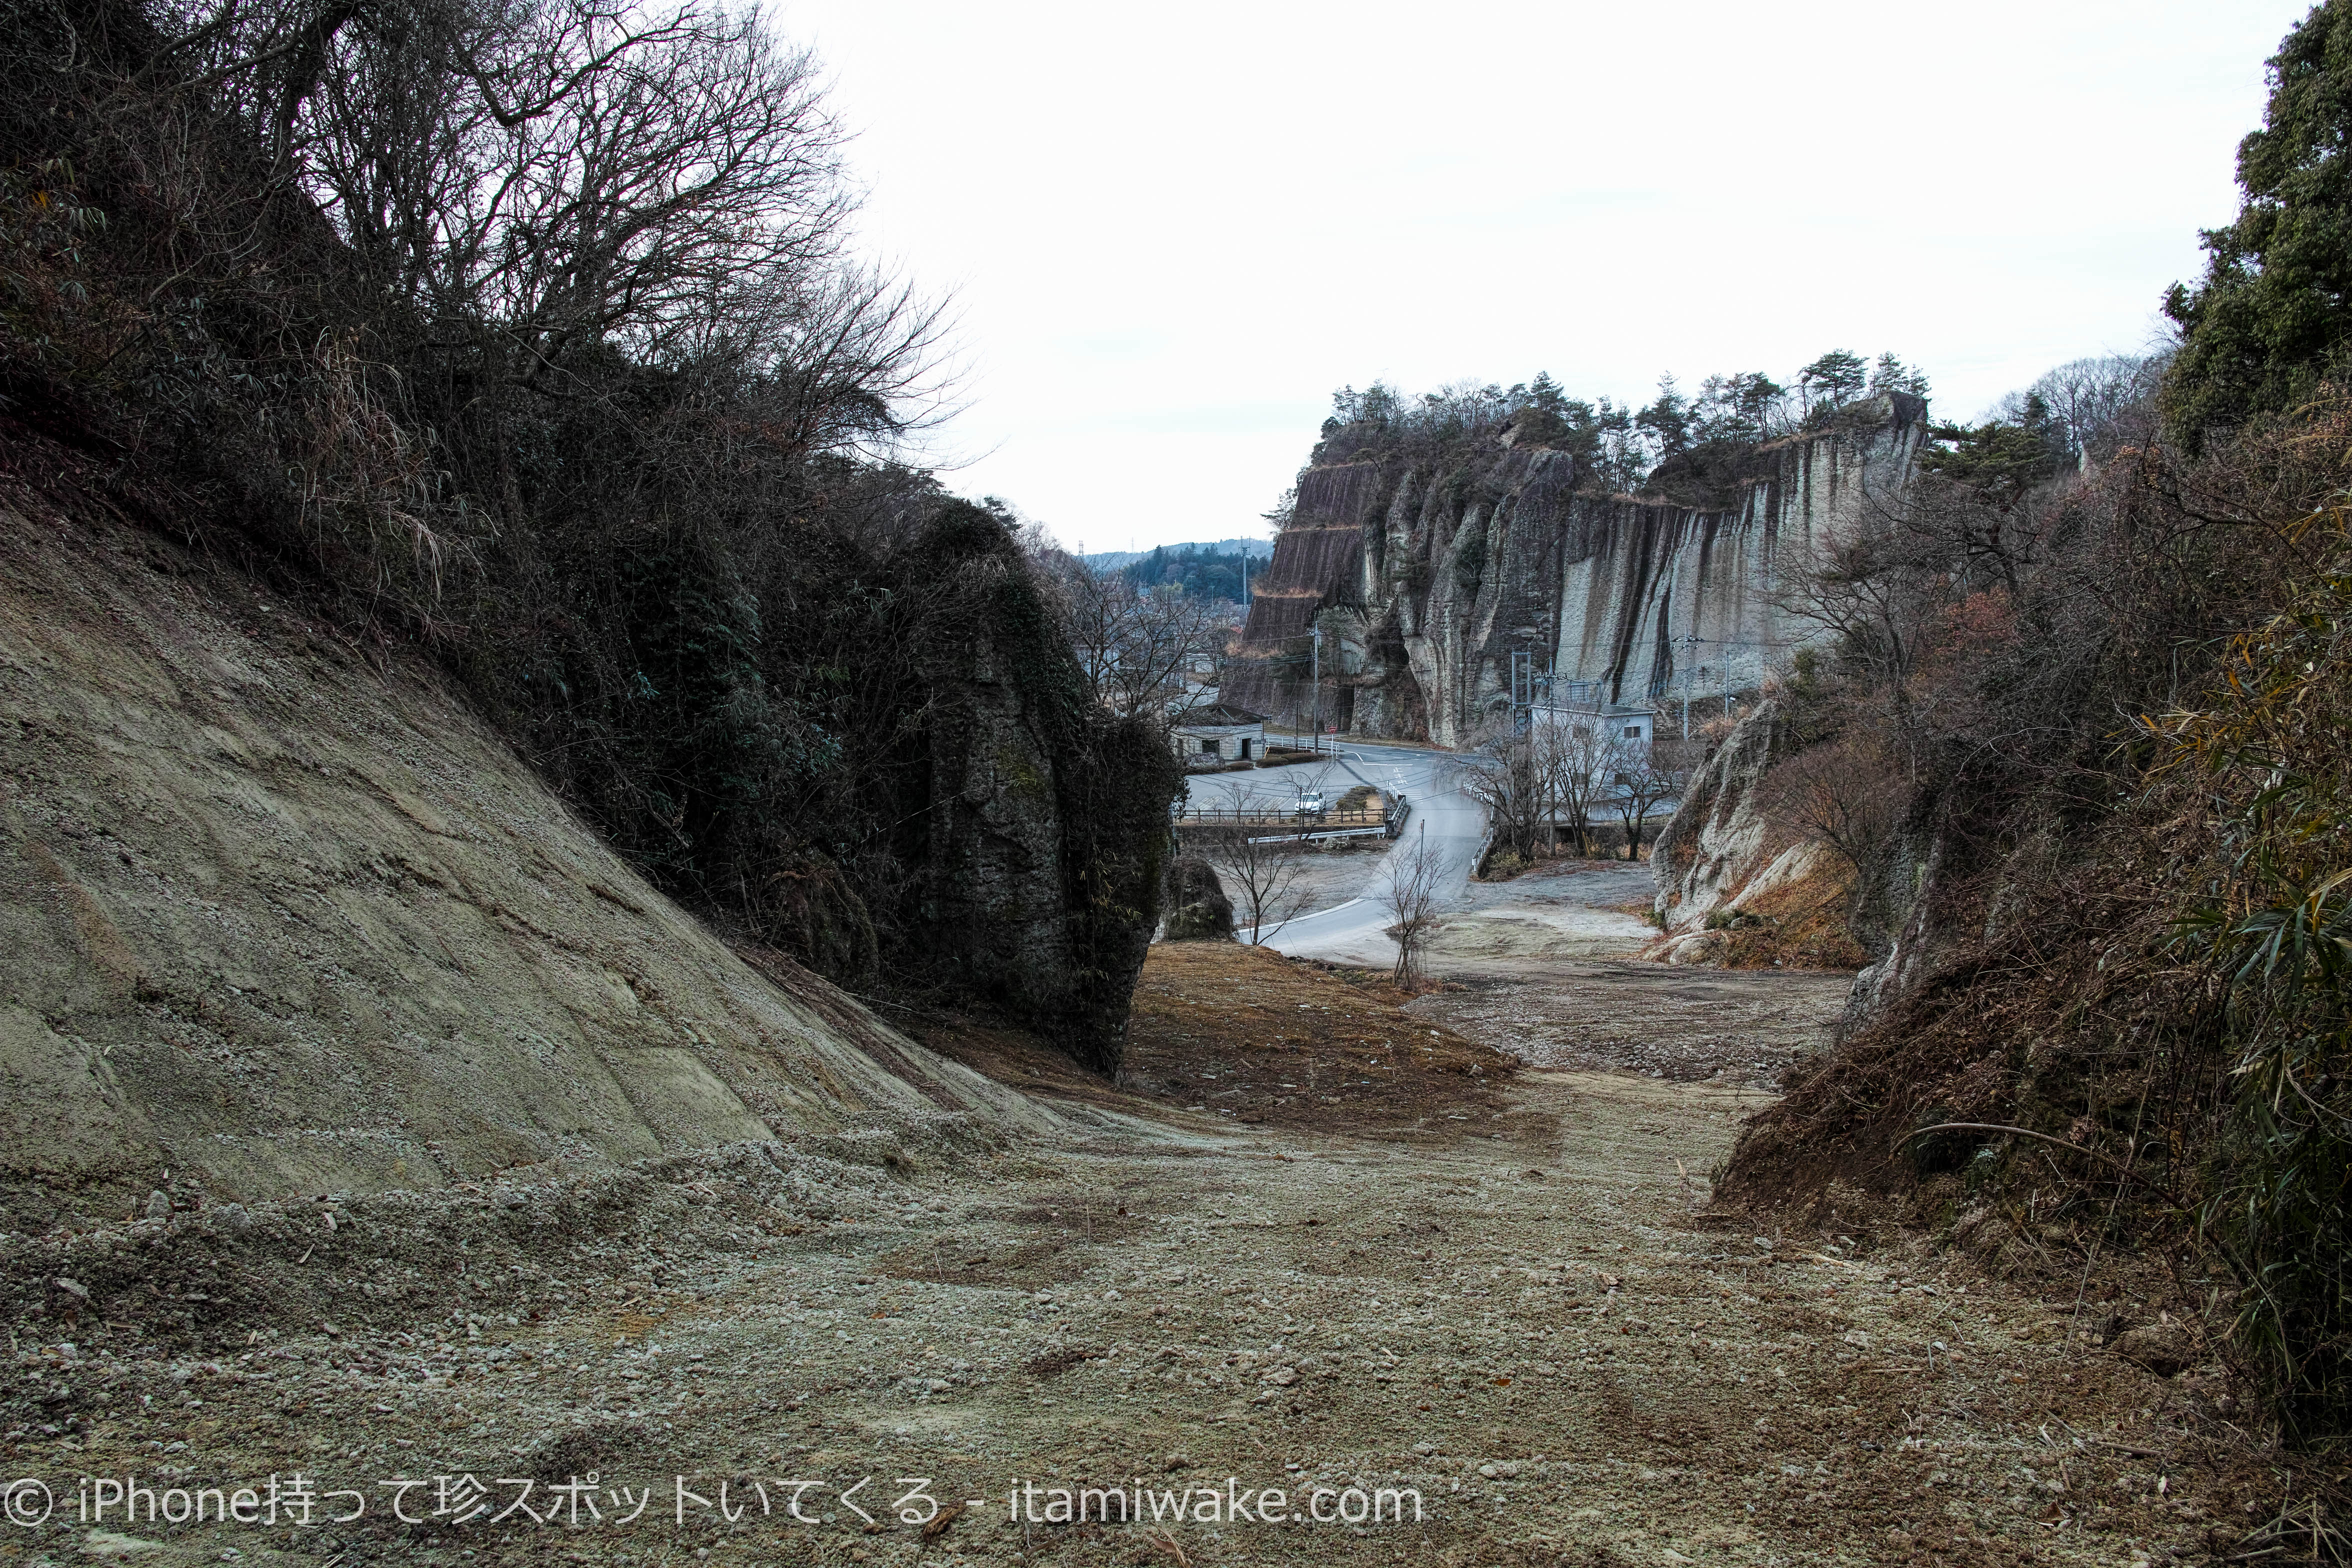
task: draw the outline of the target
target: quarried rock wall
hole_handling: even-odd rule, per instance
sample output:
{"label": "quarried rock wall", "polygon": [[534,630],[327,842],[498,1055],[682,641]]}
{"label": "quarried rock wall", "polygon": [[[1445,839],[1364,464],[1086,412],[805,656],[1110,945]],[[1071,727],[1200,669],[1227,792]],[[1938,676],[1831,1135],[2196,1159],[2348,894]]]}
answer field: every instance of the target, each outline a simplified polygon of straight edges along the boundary
{"label": "quarried rock wall", "polygon": [[1320,716],[1347,732],[1465,744],[1508,713],[1516,654],[1530,674],[1549,671],[1553,692],[1615,702],[1677,702],[1753,690],[1816,632],[1776,606],[1775,587],[1791,566],[1887,523],[1926,432],[1926,402],[1896,393],[1850,405],[1815,429],[1708,460],[1670,459],[1635,496],[1598,493],[1570,452],[1516,441],[1514,432],[1445,445],[1359,424],[1336,430],[1318,446],[1253,604],[1224,698],[1287,724],[1304,723],[1318,709],[1307,645],[1311,629],[1322,630]]}

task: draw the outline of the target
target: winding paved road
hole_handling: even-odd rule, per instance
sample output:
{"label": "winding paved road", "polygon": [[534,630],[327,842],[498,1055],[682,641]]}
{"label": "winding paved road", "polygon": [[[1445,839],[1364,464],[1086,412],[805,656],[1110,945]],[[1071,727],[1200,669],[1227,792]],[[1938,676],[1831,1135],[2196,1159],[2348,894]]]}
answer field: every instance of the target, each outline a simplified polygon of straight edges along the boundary
{"label": "winding paved road", "polygon": [[1284,953],[1357,965],[1386,967],[1395,961],[1395,944],[1382,933],[1390,920],[1375,891],[1387,886],[1389,866],[1398,852],[1425,841],[1442,855],[1440,910],[1455,908],[1464,903],[1485,826],[1484,809],[1455,787],[1461,762],[1454,753],[1349,742],[1318,761],[1251,772],[1198,776],[1190,781],[1194,802],[1204,806],[1233,805],[1251,792],[1262,798],[1289,799],[1297,787],[1322,780],[1334,795],[1358,783],[1407,796],[1412,810],[1402,836],[1370,873],[1367,895],[1321,910],[1305,913],[1268,928],[1267,943]]}

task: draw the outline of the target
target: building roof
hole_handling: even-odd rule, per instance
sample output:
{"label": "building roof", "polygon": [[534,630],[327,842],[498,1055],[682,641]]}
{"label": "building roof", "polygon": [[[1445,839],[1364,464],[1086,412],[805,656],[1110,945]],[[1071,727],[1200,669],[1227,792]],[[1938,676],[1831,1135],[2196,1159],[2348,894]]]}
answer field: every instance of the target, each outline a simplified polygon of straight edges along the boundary
{"label": "building roof", "polygon": [[1188,710],[1181,716],[1176,724],[1177,729],[1240,727],[1265,723],[1266,716],[1223,703],[1216,703]]}
{"label": "building roof", "polygon": [[1552,712],[1611,718],[1632,716],[1652,716],[1660,710],[1656,703],[1612,702],[1608,703],[1561,701],[1532,703],[1534,709]]}

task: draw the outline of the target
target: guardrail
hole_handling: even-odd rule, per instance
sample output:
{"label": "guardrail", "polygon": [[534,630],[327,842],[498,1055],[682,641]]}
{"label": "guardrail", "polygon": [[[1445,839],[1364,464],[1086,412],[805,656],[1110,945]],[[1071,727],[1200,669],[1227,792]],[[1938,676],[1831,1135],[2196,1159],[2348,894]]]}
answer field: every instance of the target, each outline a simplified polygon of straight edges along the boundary
{"label": "guardrail", "polygon": [[1313,829],[1250,838],[1249,842],[1255,844],[1297,841],[1314,842],[1322,840],[1376,836],[1391,836],[1383,826],[1330,830]]}

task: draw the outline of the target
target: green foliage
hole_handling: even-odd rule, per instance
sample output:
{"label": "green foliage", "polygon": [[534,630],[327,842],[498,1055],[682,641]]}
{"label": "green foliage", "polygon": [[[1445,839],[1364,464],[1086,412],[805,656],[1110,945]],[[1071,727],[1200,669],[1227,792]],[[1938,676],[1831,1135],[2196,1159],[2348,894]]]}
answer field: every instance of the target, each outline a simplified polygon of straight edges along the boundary
{"label": "green foliage", "polygon": [[2040,394],[2028,394],[2016,419],[1995,419],[1979,426],[1940,425],[1931,427],[1931,442],[1919,455],[1920,468],[1958,484],[1976,503],[2008,511],[2063,469],[2070,458],[2064,437]]}
{"label": "green foliage", "polygon": [[1363,394],[1345,386],[1334,395],[1334,415],[1325,422],[1321,435],[1363,447],[1451,458],[1464,444],[1497,437],[1509,427],[1517,444],[1568,452],[1576,458],[1582,484],[1612,490],[1633,487],[1654,460],[1634,427],[1633,412],[1605,397],[1591,401],[1570,398],[1547,373],[1539,373],[1529,382],[1510,386],[1458,384],[1407,401],[1380,383]]}
{"label": "green foliage", "polygon": [[1521,435],[1530,442],[1570,453],[1592,487],[1612,491],[1628,489],[1637,484],[1648,462],[1647,454],[1634,444],[1633,411],[1604,397],[1591,401],[1563,397],[1549,376],[1540,373],[1530,388],[1528,410],[1521,416]]}
{"label": "green foliage", "polygon": [[1807,427],[1816,427],[1867,390],[1874,395],[1894,392],[1926,396],[1927,378],[1889,353],[1881,355],[1874,372],[1862,356],[1844,350],[1832,350],[1799,372],[1797,400],[1801,409],[1792,409],[1790,391],[1759,371],[1711,375],[1703,382],[1696,399],[1684,395],[1673,375],[1661,377],[1658,398],[1634,416],[1634,424],[1653,439],[1660,461],[1682,456],[1717,457]]}
{"label": "green foliage", "polygon": [[1352,386],[1344,386],[1333,394],[1333,412],[1326,426],[1327,434],[1337,428],[1360,423],[1382,426],[1400,416],[1403,402],[1394,390],[1377,380],[1360,395]]}
{"label": "green foliage", "polygon": [[[2352,1414],[2352,558],[2342,558],[2263,628],[2237,639],[2215,702],[2202,710],[2174,715],[2166,728],[2174,763],[2201,762],[2221,814],[2225,867],[2217,883],[2181,921],[2182,943],[2213,970],[2227,996],[2223,1023],[2236,1106],[2201,1215],[2207,1230],[2224,1244],[2246,1288],[2234,1337],[2263,1366],[2289,1427],[2309,1440],[2342,1435]],[[2340,539],[2347,513],[2340,506],[2328,521]]]}
{"label": "green foliage", "polygon": [[1871,371],[1868,395],[1874,396],[1894,394],[1901,394],[1925,398],[1930,396],[1930,384],[1924,371],[1906,364],[1891,353],[1882,353]]}
{"label": "green foliage", "polygon": [[1860,356],[1841,349],[1822,356],[1800,375],[1809,412],[1801,417],[1790,390],[1759,371],[1709,375],[1695,398],[1684,393],[1673,374],[1661,377],[1656,398],[1638,410],[1606,398],[1572,399],[1547,372],[1512,386],[1458,383],[1409,400],[1380,382],[1360,394],[1349,385],[1335,393],[1318,461],[1333,460],[1349,451],[1409,452],[1415,461],[1433,455],[1444,464],[1459,459],[1461,447],[1493,437],[1573,455],[1579,489],[1616,494],[1639,489],[1663,462],[1695,458],[1702,469],[1717,466],[1741,452],[1826,418],[1863,391],[1927,395],[1927,378],[1889,353],[1881,355],[1874,369]]}
{"label": "green foliage", "polygon": [[2194,289],[2176,283],[2164,305],[2184,337],[2166,387],[2167,415],[2192,453],[2212,431],[2292,408],[2308,399],[2322,380],[2343,368],[2352,332],[2352,0],[2326,0],[2288,35],[2270,64],[2272,89],[2262,129],[2248,135],[2239,147],[2238,176],[2244,198],[2235,224],[2202,236],[2209,260],[2205,278]]}
{"label": "green foliage", "polygon": [[1674,456],[1691,447],[1693,413],[1689,400],[1680,392],[1676,379],[1670,374],[1660,376],[1657,397],[1634,416],[1635,426],[1649,437],[1661,456]]}
{"label": "green foliage", "polygon": [[1810,405],[1833,408],[1852,400],[1862,394],[1868,377],[1868,363],[1859,355],[1844,350],[1832,350],[1801,371],[1798,382]]}
{"label": "green foliage", "polygon": [[1701,395],[1693,408],[1692,436],[1698,443],[1750,444],[1785,433],[1785,389],[1760,372],[1709,376],[1702,384]]}

